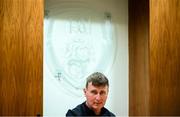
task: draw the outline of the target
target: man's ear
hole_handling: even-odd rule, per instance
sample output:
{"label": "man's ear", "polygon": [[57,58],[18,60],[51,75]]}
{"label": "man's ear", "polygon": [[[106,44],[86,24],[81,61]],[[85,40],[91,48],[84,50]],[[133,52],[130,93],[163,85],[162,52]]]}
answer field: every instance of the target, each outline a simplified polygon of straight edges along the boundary
{"label": "man's ear", "polygon": [[86,88],[83,89],[84,94],[86,94]]}

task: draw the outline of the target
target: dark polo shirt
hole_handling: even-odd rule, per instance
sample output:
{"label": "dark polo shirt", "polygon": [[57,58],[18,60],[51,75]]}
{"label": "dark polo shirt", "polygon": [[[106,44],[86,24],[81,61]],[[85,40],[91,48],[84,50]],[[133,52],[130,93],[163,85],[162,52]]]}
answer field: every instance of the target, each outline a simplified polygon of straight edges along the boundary
{"label": "dark polo shirt", "polygon": [[69,116],[105,116],[103,117],[108,116],[115,117],[115,115],[107,109],[104,107],[101,109],[101,111],[100,115],[94,115],[96,114],[92,111],[94,110],[89,109],[85,103],[84,101],[83,103],[79,105],[73,109],[71,111],[70,108],[66,114],[66,117]]}

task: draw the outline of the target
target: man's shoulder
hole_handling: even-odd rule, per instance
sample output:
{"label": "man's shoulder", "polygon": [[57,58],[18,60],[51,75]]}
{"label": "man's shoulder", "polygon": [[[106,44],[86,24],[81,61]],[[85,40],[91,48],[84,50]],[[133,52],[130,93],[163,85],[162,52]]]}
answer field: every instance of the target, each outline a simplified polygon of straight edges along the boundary
{"label": "man's shoulder", "polygon": [[115,117],[115,114],[108,110],[107,108],[103,107],[104,114],[102,115],[106,116],[110,116]]}
{"label": "man's shoulder", "polygon": [[82,115],[83,111],[83,107],[81,106],[84,104],[80,104],[78,105],[74,108],[73,109],[69,109],[67,113],[66,112],[66,116],[78,116]]}

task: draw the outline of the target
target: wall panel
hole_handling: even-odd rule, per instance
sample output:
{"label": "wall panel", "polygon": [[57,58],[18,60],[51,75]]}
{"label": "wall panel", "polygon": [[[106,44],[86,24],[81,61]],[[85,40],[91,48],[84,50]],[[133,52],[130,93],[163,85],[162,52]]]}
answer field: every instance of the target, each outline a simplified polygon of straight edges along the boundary
{"label": "wall panel", "polygon": [[1,0],[0,3],[0,59],[1,63],[0,68],[0,116],[11,115],[33,115],[42,114],[42,99],[43,67],[43,41],[42,43],[43,35],[43,0]]}
{"label": "wall panel", "polygon": [[179,53],[180,47],[180,11],[179,13],[180,7],[180,1],[178,0],[150,0],[150,111],[151,115],[180,115],[180,92],[179,94],[180,86],[180,51]]}
{"label": "wall panel", "polygon": [[129,50],[129,115],[132,116],[139,116],[148,115],[149,113],[149,76],[148,67],[149,63],[148,62],[148,50],[149,30],[149,5],[148,0],[137,0],[139,1],[133,0],[129,0]]}

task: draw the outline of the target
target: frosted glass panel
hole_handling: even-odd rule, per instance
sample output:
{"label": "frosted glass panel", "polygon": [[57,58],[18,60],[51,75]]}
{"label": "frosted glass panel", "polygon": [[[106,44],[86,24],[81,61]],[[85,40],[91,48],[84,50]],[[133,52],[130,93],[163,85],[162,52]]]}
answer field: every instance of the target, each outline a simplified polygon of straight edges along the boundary
{"label": "frosted glass panel", "polygon": [[[99,71],[105,73],[111,68],[114,57],[116,45],[115,39],[113,35],[113,26],[111,22],[111,14],[106,12],[99,12],[92,10],[89,8],[66,8],[58,10],[63,11],[56,14],[51,14],[51,11],[46,11],[45,26],[45,62],[51,74],[56,80],[60,85],[64,85],[64,89],[68,90],[72,95],[77,96],[82,96],[81,92],[84,87],[86,77],[90,74],[95,71]],[[109,59],[104,59],[107,58]]]}
{"label": "frosted glass panel", "polygon": [[128,29],[127,18],[128,14],[127,9],[128,4],[127,0],[45,0],[44,36],[44,64],[43,95],[43,114],[46,116],[65,116],[67,110],[73,108],[84,101],[85,99],[82,88],[84,89],[86,77],[93,72],[98,71],[104,73],[108,77],[110,85],[108,98],[105,107],[107,108],[118,116],[128,116]]}

